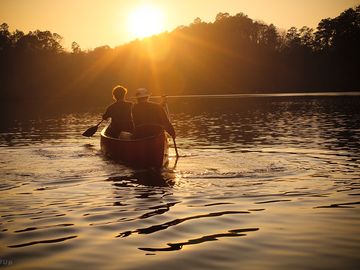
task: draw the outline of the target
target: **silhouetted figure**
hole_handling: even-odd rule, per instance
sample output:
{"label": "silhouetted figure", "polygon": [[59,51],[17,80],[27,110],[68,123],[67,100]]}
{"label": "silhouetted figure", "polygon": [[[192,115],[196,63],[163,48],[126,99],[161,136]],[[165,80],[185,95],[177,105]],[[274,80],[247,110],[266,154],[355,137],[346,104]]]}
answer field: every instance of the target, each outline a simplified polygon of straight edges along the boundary
{"label": "silhouetted figure", "polygon": [[137,103],[133,105],[132,113],[135,127],[134,137],[138,137],[136,138],[150,136],[159,133],[159,131],[166,130],[173,138],[177,137],[175,131],[164,109],[160,104],[154,103],[149,101],[150,94],[148,90],[144,88],[139,88],[136,92]]}
{"label": "silhouetted figure", "polygon": [[131,110],[132,112],[132,103],[124,101],[127,90],[125,87],[119,85],[114,87],[112,91],[113,99],[114,97],[115,102],[108,107],[103,115],[104,120],[111,118],[111,122],[109,126],[106,131],[106,135],[111,137],[118,138],[122,132],[133,132],[134,126],[133,124]]}

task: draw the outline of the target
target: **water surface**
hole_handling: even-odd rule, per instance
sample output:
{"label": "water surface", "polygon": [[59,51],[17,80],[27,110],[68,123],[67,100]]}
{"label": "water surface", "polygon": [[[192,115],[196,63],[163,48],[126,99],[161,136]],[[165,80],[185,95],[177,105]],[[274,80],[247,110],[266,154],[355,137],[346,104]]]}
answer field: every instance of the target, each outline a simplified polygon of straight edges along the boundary
{"label": "water surface", "polygon": [[136,170],[104,158],[99,147],[99,136],[85,138],[80,135],[85,129],[97,122],[101,114],[101,108],[85,113],[17,113],[2,123],[0,138],[0,215],[1,263],[11,269],[162,269],[166,267],[173,269],[358,269],[360,265],[360,150],[360,96],[286,96],[207,98],[169,98],[172,119],[178,134],[177,142],[181,156],[176,164],[173,148],[169,167],[160,172],[152,170]]}

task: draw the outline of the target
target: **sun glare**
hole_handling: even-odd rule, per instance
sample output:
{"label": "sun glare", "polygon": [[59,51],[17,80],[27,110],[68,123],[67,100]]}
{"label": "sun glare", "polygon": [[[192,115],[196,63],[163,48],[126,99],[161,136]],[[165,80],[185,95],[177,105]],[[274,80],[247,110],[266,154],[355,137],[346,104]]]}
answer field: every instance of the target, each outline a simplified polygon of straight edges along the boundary
{"label": "sun glare", "polygon": [[156,34],[160,33],[160,32],[164,31],[164,15],[162,11],[152,6],[145,5],[137,8],[130,13],[128,19],[128,29],[131,35],[135,38],[142,38]]}

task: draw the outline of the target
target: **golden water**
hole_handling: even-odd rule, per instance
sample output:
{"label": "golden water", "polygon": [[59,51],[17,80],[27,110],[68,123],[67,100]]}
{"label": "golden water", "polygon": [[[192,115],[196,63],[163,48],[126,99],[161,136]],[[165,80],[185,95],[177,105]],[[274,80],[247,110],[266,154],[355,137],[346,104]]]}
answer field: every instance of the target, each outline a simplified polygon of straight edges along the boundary
{"label": "golden water", "polygon": [[359,269],[360,263],[360,147],[360,100],[358,96],[348,97],[283,97],[171,100],[172,118],[178,134],[177,142],[181,156],[175,167],[174,150],[170,150],[170,167],[160,172],[149,170],[136,170],[103,158],[99,148],[99,135],[89,139],[79,135],[88,127],[97,122],[101,110],[90,113],[68,113],[49,116],[17,116],[3,124],[0,135],[0,255],[1,265],[9,269]]}

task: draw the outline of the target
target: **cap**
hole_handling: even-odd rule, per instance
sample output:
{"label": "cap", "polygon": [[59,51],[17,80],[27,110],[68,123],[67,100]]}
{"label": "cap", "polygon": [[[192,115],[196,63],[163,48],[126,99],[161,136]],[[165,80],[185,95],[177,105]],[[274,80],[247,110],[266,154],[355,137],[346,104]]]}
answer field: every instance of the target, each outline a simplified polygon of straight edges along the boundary
{"label": "cap", "polygon": [[145,88],[138,88],[136,91],[136,95],[135,93],[136,98],[148,97],[150,96],[150,92]]}

